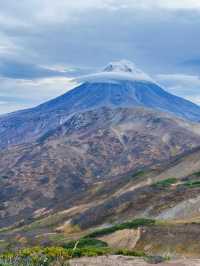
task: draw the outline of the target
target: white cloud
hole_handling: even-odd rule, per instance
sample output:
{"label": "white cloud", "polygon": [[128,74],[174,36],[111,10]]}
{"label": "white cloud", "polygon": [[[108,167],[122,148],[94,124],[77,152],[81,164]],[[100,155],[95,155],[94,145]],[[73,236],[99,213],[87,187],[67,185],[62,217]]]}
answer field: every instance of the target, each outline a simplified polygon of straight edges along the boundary
{"label": "white cloud", "polygon": [[35,80],[28,80],[18,79],[0,78],[1,88],[0,93],[0,97],[6,97],[12,95],[12,97],[20,98],[39,102],[50,99],[50,98],[58,96],[60,94],[64,93],[69,90],[76,85],[75,84],[75,83],[70,80],[72,79],[61,77],[58,77],[54,78],[46,78]]}
{"label": "white cloud", "polygon": [[1,87],[0,94],[0,114],[10,112],[21,109],[33,107],[48,100],[63,94],[73,88],[75,84],[71,79],[62,77],[57,77],[55,78],[46,78],[35,80],[18,80],[6,78],[0,78]]}
{"label": "white cloud", "polygon": [[180,0],[182,1],[178,0],[157,0],[156,2],[160,7],[174,9],[196,9],[196,8],[200,9],[200,1],[198,0]]}
{"label": "white cloud", "polygon": [[157,79],[162,81],[177,82],[181,82],[181,84],[186,84],[186,85],[190,84],[195,85],[200,85],[200,77],[196,75],[177,74],[159,74],[158,76],[157,74]]}
{"label": "white cloud", "polygon": [[179,74],[160,74],[156,76],[156,80],[162,85],[170,92],[177,95],[188,99],[195,103],[200,104],[200,77],[196,75],[189,75],[183,74],[177,73]]}
{"label": "white cloud", "polygon": [[[134,8],[156,8],[177,9],[191,9],[200,8],[200,1],[198,0],[139,0],[141,1],[135,0],[81,0],[71,1],[65,0],[67,1],[58,1],[60,2],[54,4],[54,8],[60,8],[60,6],[62,6],[68,8],[78,9],[97,8],[109,8],[116,7],[116,9],[133,7]],[[49,1],[46,2],[49,3]]]}
{"label": "white cloud", "polygon": [[[64,1],[60,1],[52,2],[49,6],[54,5],[54,10],[56,9],[60,9],[60,7],[65,8],[83,9],[92,8],[110,8],[111,6],[128,7],[133,6],[131,7],[136,7],[145,8],[152,7],[173,8],[175,9],[180,8],[185,9],[196,8],[200,8],[200,4],[199,0],[146,0],[139,0],[141,1],[135,0],[78,0],[74,1],[62,0]],[[43,3],[49,5],[49,0],[45,0],[47,1],[43,1]],[[41,1],[37,1],[39,2],[37,3],[41,5]]]}
{"label": "white cloud", "polygon": [[[0,32],[0,56],[3,55],[13,54],[17,52],[18,48],[11,40],[10,38],[9,38],[4,34]],[[1,25],[1,21],[0,23]]]}
{"label": "white cloud", "polygon": [[129,6],[140,8],[154,8],[171,9],[194,9],[199,8],[200,10],[200,1],[198,0],[139,0],[141,1],[135,0],[129,0],[121,2],[125,2],[127,6],[131,7]]}
{"label": "white cloud", "polygon": [[[200,0],[79,0],[57,0],[32,0],[26,1],[9,0],[1,1],[0,16],[0,57],[19,60],[19,62],[26,62],[45,66],[55,70],[65,72],[65,65],[73,66],[96,67],[109,61],[124,57],[128,58],[153,73],[160,71],[182,71],[181,67],[177,70],[175,66],[183,61],[191,58],[198,59],[200,40],[198,36],[199,30],[199,16],[194,16],[193,10],[200,10]],[[0,92],[0,113],[32,106],[66,92],[72,85],[70,80],[66,78],[50,78],[33,81],[29,80],[19,80],[2,78]],[[200,95],[200,77],[179,74],[157,76],[157,80],[165,86],[171,92],[199,103]],[[183,16],[179,14],[176,10],[182,10],[186,11]]]}
{"label": "white cloud", "polygon": [[9,101],[7,102],[3,102],[5,103],[0,102],[0,115],[3,114],[9,113],[17,110],[21,110],[31,107],[31,105],[25,104],[20,104],[13,102],[9,102]]}
{"label": "white cloud", "polygon": [[84,12],[90,9],[101,9],[116,10],[133,8],[134,9],[170,9],[174,10],[179,9],[200,9],[200,0],[139,0],[75,0],[77,1],[61,0],[57,1],[51,0],[39,0],[19,1],[13,2],[12,0],[8,0],[7,2],[3,4],[0,11],[0,22],[2,21],[1,16],[7,18],[5,21],[8,21],[8,23],[15,23],[16,26],[28,24],[31,20],[42,20],[47,22],[51,22],[62,21],[68,19],[72,20],[76,20],[77,16],[73,16],[74,12]]}

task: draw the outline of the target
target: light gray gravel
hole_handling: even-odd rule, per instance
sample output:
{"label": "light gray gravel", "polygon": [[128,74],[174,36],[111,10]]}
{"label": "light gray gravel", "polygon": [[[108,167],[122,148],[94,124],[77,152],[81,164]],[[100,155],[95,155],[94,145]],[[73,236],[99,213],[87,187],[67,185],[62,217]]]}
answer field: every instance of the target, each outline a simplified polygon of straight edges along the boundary
{"label": "light gray gravel", "polygon": [[[126,257],[124,256],[109,255],[109,256],[94,257],[90,258],[84,257],[85,258],[75,259],[71,260],[69,265],[72,266],[149,266],[153,265],[146,262],[141,258]],[[199,260],[191,259],[181,259],[177,260],[172,260],[170,261],[157,264],[155,265],[162,266],[200,266],[200,258]]]}

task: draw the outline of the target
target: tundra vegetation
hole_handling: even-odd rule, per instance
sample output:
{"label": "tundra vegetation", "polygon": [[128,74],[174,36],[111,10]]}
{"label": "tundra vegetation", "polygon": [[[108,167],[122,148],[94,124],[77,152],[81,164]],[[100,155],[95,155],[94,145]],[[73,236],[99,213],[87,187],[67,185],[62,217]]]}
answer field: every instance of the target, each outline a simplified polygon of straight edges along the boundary
{"label": "tundra vegetation", "polygon": [[[89,234],[84,236],[80,239],[67,242],[61,246],[41,247],[29,247],[14,251],[6,251],[0,255],[0,266],[9,266],[13,265],[18,266],[51,266],[55,265],[59,266],[70,265],[69,260],[86,256],[90,257],[108,255],[118,255],[138,257],[142,257],[146,260],[151,259],[145,252],[136,250],[121,249],[117,249],[109,247],[107,243],[96,238],[97,237],[109,234],[115,232],[119,230],[137,228],[143,226],[150,226],[155,224],[155,220],[142,218],[138,219],[124,223],[115,225],[110,227],[97,230]],[[168,259],[167,257],[162,259]]]}

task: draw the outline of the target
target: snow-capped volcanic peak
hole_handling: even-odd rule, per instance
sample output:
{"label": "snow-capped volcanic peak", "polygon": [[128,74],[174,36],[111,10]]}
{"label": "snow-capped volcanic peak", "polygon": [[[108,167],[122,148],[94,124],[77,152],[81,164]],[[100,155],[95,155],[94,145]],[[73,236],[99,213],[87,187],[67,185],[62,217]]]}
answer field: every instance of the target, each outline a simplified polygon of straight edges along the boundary
{"label": "snow-capped volcanic peak", "polygon": [[109,63],[104,69],[103,71],[106,72],[122,72],[135,74],[139,74],[143,73],[142,71],[135,66],[135,64],[130,61],[126,60],[120,60],[122,61],[117,61]]}
{"label": "snow-capped volcanic peak", "polygon": [[125,60],[121,60],[121,61],[112,62],[107,65],[103,70],[94,74],[89,75],[80,77],[78,79],[79,82],[88,82],[92,83],[97,82],[111,82],[111,83],[125,80],[128,81],[133,81],[138,80],[143,81],[154,82],[151,77],[135,66],[135,64],[129,61]]}

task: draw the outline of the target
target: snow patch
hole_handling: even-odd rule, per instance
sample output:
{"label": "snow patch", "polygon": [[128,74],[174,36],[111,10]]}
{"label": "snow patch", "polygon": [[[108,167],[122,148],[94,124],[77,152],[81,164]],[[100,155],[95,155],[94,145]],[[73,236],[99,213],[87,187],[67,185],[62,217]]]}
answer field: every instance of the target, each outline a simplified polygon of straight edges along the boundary
{"label": "snow patch", "polygon": [[87,75],[83,76],[77,78],[76,81],[81,82],[86,82],[95,83],[99,82],[104,83],[117,83],[121,81],[146,81],[155,83],[155,82],[151,77],[135,66],[135,64],[129,61],[125,60],[121,60],[121,61],[109,63],[103,70],[94,74]]}

